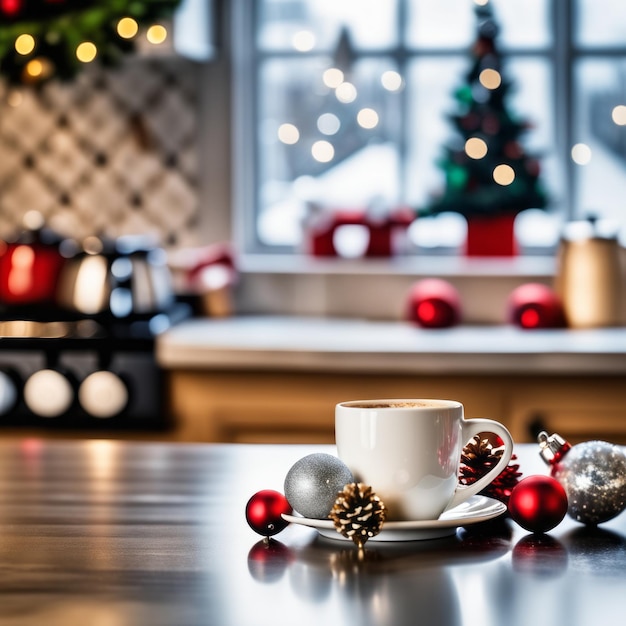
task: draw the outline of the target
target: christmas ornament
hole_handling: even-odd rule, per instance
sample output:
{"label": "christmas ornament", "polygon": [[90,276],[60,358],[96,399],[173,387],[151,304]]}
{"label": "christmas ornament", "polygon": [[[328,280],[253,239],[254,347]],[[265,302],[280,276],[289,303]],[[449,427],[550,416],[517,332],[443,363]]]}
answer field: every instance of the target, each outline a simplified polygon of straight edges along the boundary
{"label": "christmas ornament", "polygon": [[511,492],[508,504],[508,509],[512,519],[525,529],[537,533],[542,533],[552,529],[562,521],[567,511],[568,500],[565,490],[557,480],[549,476],[535,475],[523,479]]}
{"label": "christmas ornament", "polygon": [[302,458],[293,465],[287,474],[284,484],[284,490],[286,498],[295,511],[308,518],[327,518],[339,492],[343,489],[346,484],[354,482],[352,474],[348,467],[338,458],[329,454],[321,453],[315,453]]}
{"label": "christmas ornament", "polygon": [[546,285],[538,283],[529,283],[520,286],[513,290],[509,297],[508,304],[508,318],[511,323],[524,329],[565,327],[565,320],[561,301],[556,292]]}
{"label": "christmas ornament", "polygon": [[453,285],[445,280],[431,278],[418,281],[410,289],[407,306],[406,317],[411,321],[423,327],[430,328],[443,328],[456,325],[461,320],[461,301],[459,293]]}
{"label": "christmas ornament", "polygon": [[604,441],[590,441],[572,445],[557,434],[549,435],[544,431],[538,435],[541,457],[551,466],[551,475],[563,485],[568,496],[568,514],[575,520],[584,524],[595,525],[608,521],[621,513],[626,507],[626,456],[620,447]]}
{"label": "christmas ornament", "polygon": [[[486,438],[482,439],[477,434],[463,449],[460,468],[459,481],[461,485],[471,485],[489,471],[493,466],[497,464],[504,450],[501,446],[496,447]],[[519,464],[512,462],[517,459],[516,455],[512,455],[511,462],[497,477],[491,484],[479,493],[496,499],[506,504],[509,499],[512,489],[517,485],[522,474],[519,470]]]}
{"label": "christmas ornament", "polygon": [[382,529],[386,516],[386,508],[378,496],[373,492],[371,487],[360,483],[350,483],[345,486],[342,492],[340,492],[331,510],[330,515],[338,532],[355,543],[359,549],[362,549],[367,540],[377,535]]}
{"label": "christmas ornament", "polygon": [[289,523],[282,518],[282,514],[292,514],[292,509],[284,495],[274,490],[261,490],[253,495],[249,500],[245,508],[246,519],[250,527],[257,533],[266,537],[269,537],[282,531]]}

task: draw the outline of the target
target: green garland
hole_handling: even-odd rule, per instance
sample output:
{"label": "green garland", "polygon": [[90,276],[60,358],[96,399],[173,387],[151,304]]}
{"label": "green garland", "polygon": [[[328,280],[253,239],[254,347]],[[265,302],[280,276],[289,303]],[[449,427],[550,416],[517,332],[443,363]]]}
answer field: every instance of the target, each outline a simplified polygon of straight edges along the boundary
{"label": "green garland", "polygon": [[[0,16],[0,75],[11,84],[18,85],[30,84],[39,85],[55,77],[64,80],[72,79],[86,64],[77,58],[77,49],[81,43],[89,42],[95,45],[97,60],[104,65],[112,65],[118,63],[124,55],[135,50],[135,38],[123,38],[117,32],[118,21],[125,17],[132,18],[140,28],[150,26],[172,15],[180,0],[108,0],[97,2],[88,2],[84,0],[58,0],[54,3],[30,0],[22,0],[19,11],[14,15]],[[25,33],[34,39],[34,49],[24,54],[16,50],[16,40]]]}

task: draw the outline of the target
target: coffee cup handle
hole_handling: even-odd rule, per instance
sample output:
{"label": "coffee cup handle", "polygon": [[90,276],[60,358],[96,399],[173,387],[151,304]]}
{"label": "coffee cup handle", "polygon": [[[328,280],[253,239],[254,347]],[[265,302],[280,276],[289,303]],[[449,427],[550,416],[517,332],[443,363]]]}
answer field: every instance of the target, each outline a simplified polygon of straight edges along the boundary
{"label": "coffee cup handle", "polygon": [[455,492],[449,504],[447,505],[446,510],[453,508],[464,502],[482,490],[495,480],[508,464],[513,454],[513,440],[508,430],[501,424],[493,420],[482,418],[472,418],[462,421],[462,437],[464,442],[468,442],[474,436],[484,432],[492,433],[500,437],[504,444],[504,449],[501,457],[497,464],[485,475],[471,485],[466,486],[458,484]]}

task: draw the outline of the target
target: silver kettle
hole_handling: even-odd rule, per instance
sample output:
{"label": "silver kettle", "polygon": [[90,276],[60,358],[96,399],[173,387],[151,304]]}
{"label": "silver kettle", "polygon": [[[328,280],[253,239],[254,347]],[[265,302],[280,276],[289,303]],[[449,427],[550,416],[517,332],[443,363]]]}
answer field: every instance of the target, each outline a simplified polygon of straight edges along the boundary
{"label": "silver kettle", "polygon": [[154,244],[150,239],[140,236],[123,236],[110,243],[96,237],[88,237],[82,243],[80,250],[68,258],[61,272],[57,287],[57,304],[63,308],[84,315],[110,314],[116,318],[125,318],[150,315],[166,311],[174,302],[171,276],[165,251]]}
{"label": "silver kettle", "polygon": [[568,326],[576,328],[611,327],[623,325],[623,300],[622,296],[623,280],[620,259],[620,246],[617,239],[613,234],[603,235],[594,219],[580,222],[573,222],[567,225],[562,236],[557,257],[557,275],[555,281],[555,289],[561,299]]}

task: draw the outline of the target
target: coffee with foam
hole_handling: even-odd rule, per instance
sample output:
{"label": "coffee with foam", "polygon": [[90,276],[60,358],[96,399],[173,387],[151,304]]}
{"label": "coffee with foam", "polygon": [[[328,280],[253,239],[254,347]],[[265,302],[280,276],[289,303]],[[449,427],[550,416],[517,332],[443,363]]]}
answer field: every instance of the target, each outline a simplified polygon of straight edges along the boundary
{"label": "coffee with foam", "polygon": [[352,408],[373,409],[430,408],[442,408],[450,406],[450,402],[438,400],[405,400],[400,399],[396,400],[383,400],[361,401],[352,401],[341,403],[344,406]]}

